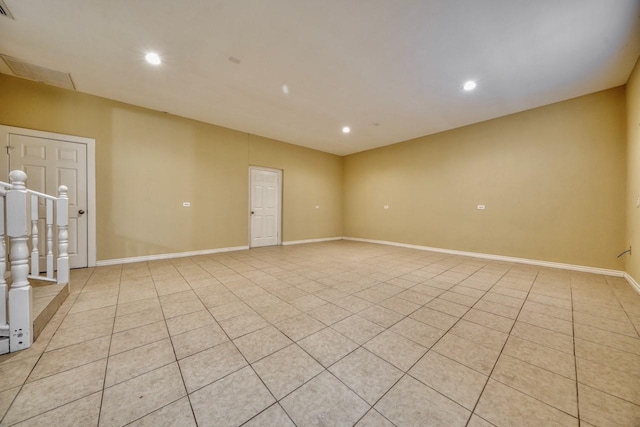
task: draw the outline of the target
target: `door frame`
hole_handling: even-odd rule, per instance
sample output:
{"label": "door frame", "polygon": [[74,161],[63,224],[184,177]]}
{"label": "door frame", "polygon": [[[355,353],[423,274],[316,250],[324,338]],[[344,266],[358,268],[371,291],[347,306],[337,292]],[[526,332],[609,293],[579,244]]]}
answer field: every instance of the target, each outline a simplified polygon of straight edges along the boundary
{"label": "door frame", "polygon": [[[87,161],[87,258],[88,267],[95,267],[97,255],[96,226],[96,194],[95,139],[91,138],[77,136],[30,129],[10,126],[0,124],[0,139],[5,147],[8,147],[10,134],[14,134],[68,142],[82,144],[86,145]],[[9,174],[9,155],[5,153],[6,157],[5,166]]]}
{"label": "door frame", "polygon": [[249,165],[248,178],[249,184],[247,217],[248,229],[248,247],[252,249],[251,240],[252,235],[251,218],[252,182],[251,177],[252,170],[259,170],[278,173],[278,189],[277,212],[278,217],[277,220],[277,246],[282,245],[282,205],[283,179],[283,170],[253,165]]}

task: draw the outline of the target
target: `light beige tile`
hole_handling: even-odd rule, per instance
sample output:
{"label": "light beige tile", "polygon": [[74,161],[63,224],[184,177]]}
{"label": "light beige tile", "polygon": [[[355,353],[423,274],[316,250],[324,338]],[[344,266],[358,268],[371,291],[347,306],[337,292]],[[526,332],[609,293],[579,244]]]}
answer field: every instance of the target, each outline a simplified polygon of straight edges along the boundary
{"label": "light beige tile", "polygon": [[431,348],[443,355],[485,375],[489,375],[501,352],[474,343],[451,334],[446,334]]}
{"label": "light beige tile", "polygon": [[333,374],[368,403],[372,405],[398,381],[402,375],[401,371],[363,348],[359,348],[329,368],[330,372]]}
{"label": "light beige tile", "polygon": [[424,425],[426,419],[433,425],[452,426],[464,426],[472,413],[428,387],[409,376],[405,376],[376,404],[375,409],[396,425],[417,426]]}
{"label": "light beige tile", "polygon": [[169,337],[166,325],[164,321],[160,321],[137,328],[131,329],[111,335],[110,355],[113,355],[155,342]]}
{"label": "light beige tile", "polygon": [[370,339],[382,332],[384,328],[357,315],[353,315],[338,322],[331,327],[353,341],[361,345]]}
{"label": "light beige tile", "polygon": [[327,304],[328,302],[316,296],[310,294],[306,294],[290,301],[290,305],[291,304],[303,312],[307,312]]}
{"label": "light beige tile", "polygon": [[596,426],[636,426],[640,425],[640,406],[634,404],[590,387],[583,384],[578,384],[579,400],[579,406],[581,419]]}
{"label": "light beige tile", "polygon": [[467,423],[467,427],[491,427],[494,425],[480,417],[475,414],[473,414],[470,419],[468,425]]}
{"label": "light beige tile", "polygon": [[206,309],[204,306],[198,299],[189,299],[181,301],[166,303],[161,303],[163,312],[166,319],[168,319],[179,316]]}
{"label": "light beige tile", "polygon": [[214,324],[215,325],[206,326],[173,336],[171,339],[177,359],[181,359],[215,346],[228,340],[226,335],[219,326]]}
{"label": "light beige tile", "polygon": [[467,306],[451,302],[441,298],[442,297],[438,297],[425,305],[425,307],[458,317],[462,317],[469,309]]}
{"label": "light beige tile", "polygon": [[360,298],[354,295],[351,295],[344,298],[342,298],[333,302],[334,304],[339,306],[353,313],[359,312],[373,305],[373,303]]}
{"label": "light beige tile", "polygon": [[423,347],[430,348],[444,333],[444,331],[407,317],[390,328],[390,330],[423,346]]}
{"label": "light beige tile", "polygon": [[169,319],[166,322],[169,333],[172,336],[176,335],[195,329],[207,326],[215,326],[216,322],[207,310],[200,311]]}
{"label": "light beige tile", "polygon": [[17,395],[21,388],[20,386],[0,392],[0,421],[2,419]]}
{"label": "light beige tile", "polygon": [[43,413],[55,408],[102,390],[106,363],[106,359],[98,361],[26,384],[17,396],[2,422],[10,425]]}
{"label": "light beige tile", "polygon": [[421,305],[411,302],[397,296],[395,296],[384,300],[378,303],[378,305],[386,308],[396,312],[404,316],[406,316],[410,314],[416,310],[421,307]]}
{"label": "light beige tile", "polygon": [[271,323],[275,323],[303,314],[302,312],[288,303],[283,301],[278,303],[264,308],[257,309],[260,315],[266,320]]}
{"label": "light beige tile", "polygon": [[625,335],[636,338],[638,338],[638,335],[632,323],[627,320],[620,322],[603,318],[580,312],[574,312],[573,316],[575,324],[590,326],[612,332]]}
{"label": "light beige tile", "polygon": [[261,317],[257,314],[251,314],[245,314],[219,322],[220,326],[224,329],[231,339],[234,339],[241,336],[265,327],[269,324]]}
{"label": "light beige tile", "polygon": [[575,323],[575,337],[606,346],[638,355],[640,355],[640,339],[602,330],[597,328],[587,326]]}
{"label": "light beige tile", "polygon": [[217,425],[226,426],[239,425],[247,421],[275,402],[274,398],[265,387],[251,368],[247,367],[193,393],[190,397],[196,419],[199,425]]}
{"label": "light beige tile", "polygon": [[471,308],[463,318],[463,319],[489,328],[508,334],[511,330],[515,320],[509,318],[500,316],[487,312]]}
{"label": "light beige tile", "polygon": [[574,351],[573,341],[572,337],[526,323],[517,321],[514,326],[511,335],[537,343],[572,355]]}
{"label": "light beige tile", "polygon": [[65,329],[71,327],[77,327],[103,320],[115,317],[116,306],[107,306],[99,309],[82,312],[74,314],[68,314],[64,319],[60,326],[60,329]]}
{"label": "light beige tile", "polygon": [[508,306],[494,302],[482,299],[475,304],[474,307],[476,309],[512,319],[516,319],[519,313],[520,309],[518,308]]}
{"label": "light beige tile", "polygon": [[325,371],[279,402],[297,425],[316,426],[352,425],[366,413],[370,406],[327,371]]}
{"label": "light beige tile", "polygon": [[503,354],[499,359],[491,376],[491,378],[509,386],[544,402],[573,416],[577,417],[577,407],[576,382],[559,375]]}
{"label": "light beige tile", "polygon": [[105,387],[109,387],[163,366],[175,361],[175,355],[170,340],[166,337],[165,339],[109,357],[105,380]]}
{"label": "light beige tile", "polygon": [[276,398],[280,399],[312,378],[325,369],[311,357],[296,345],[289,345],[289,346],[253,364],[255,370]]}
{"label": "light beige tile", "polygon": [[400,314],[383,307],[375,305],[358,313],[359,316],[364,318],[385,328],[388,328],[404,318],[404,316]]}
{"label": "light beige tile", "polygon": [[292,343],[292,341],[282,334],[279,330],[272,326],[268,326],[264,328],[250,333],[234,340],[235,344],[248,361],[252,363],[281,349]]}
{"label": "light beige tile", "polygon": [[351,315],[351,312],[331,303],[326,304],[311,310],[307,312],[308,314],[328,326],[332,325],[337,322]]}
{"label": "light beige tile", "polygon": [[190,393],[227,375],[244,367],[247,363],[241,354],[231,342],[226,342],[210,349],[201,352],[180,360],[179,363],[187,390]]}
{"label": "light beige tile", "polygon": [[239,301],[237,302],[231,303],[209,308],[210,312],[218,322],[224,320],[244,314],[253,313],[253,311],[246,303]]}
{"label": "light beige tile", "polygon": [[576,361],[577,365],[578,381],[591,387],[607,393],[630,402],[640,405],[640,376],[631,373],[623,370],[617,369],[583,359],[577,357]]}
{"label": "light beige tile", "polygon": [[126,315],[116,317],[115,323],[112,331],[115,333],[130,329],[136,328],[141,326],[159,321],[164,320],[163,314],[161,308],[153,308]]}
{"label": "light beige tile", "polygon": [[397,297],[413,303],[419,305],[423,305],[429,302],[442,292],[441,290],[437,290],[436,295],[431,295],[417,291],[415,287],[414,289],[410,289],[402,292],[397,295]]}
{"label": "light beige tile", "polygon": [[[0,364],[0,378],[2,379],[0,382],[0,391],[4,391],[22,385],[27,379],[32,370],[40,358],[40,354],[34,354],[36,355],[26,357],[10,358]],[[12,356],[17,353],[13,353],[8,356]],[[22,352],[27,352],[30,350],[26,350]]]}
{"label": "light beige tile", "polygon": [[431,351],[418,361],[409,372],[410,375],[432,388],[448,397],[462,406],[472,411],[488,379],[488,377],[465,366],[441,355],[435,352]]}
{"label": "light beige tile", "polygon": [[282,321],[275,324],[276,327],[293,341],[298,341],[308,336],[325,328],[325,324],[304,313]]}
{"label": "light beige tile", "polygon": [[563,412],[522,393],[512,388],[490,379],[480,399],[475,412],[484,419],[496,425],[509,425],[515,422],[517,425],[537,427],[542,426],[578,426],[578,420]]}
{"label": "light beige tile", "polygon": [[447,330],[451,328],[459,319],[459,318],[425,307],[424,307],[411,314],[409,317],[439,329],[443,330]]}
{"label": "light beige tile", "polygon": [[97,339],[81,343],[44,353],[29,376],[28,383],[36,380],[105,358],[108,356],[110,340],[110,335]]}
{"label": "light beige tile", "polygon": [[104,298],[89,299],[82,301],[77,301],[72,307],[69,312],[69,314],[72,314],[90,310],[93,310],[105,307],[112,306],[116,305],[117,301],[117,295]]}
{"label": "light beige tile", "polygon": [[171,427],[175,426],[186,427],[192,426],[195,427],[196,425],[191,406],[187,397],[184,397],[147,415],[130,424],[131,427]]}
{"label": "light beige tile", "polygon": [[501,351],[509,335],[490,328],[485,327],[481,325],[464,320],[460,320],[456,325],[452,327],[449,333],[473,342],[498,351]]}
{"label": "light beige tile", "polygon": [[357,344],[330,328],[327,328],[298,341],[298,344],[306,351],[324,366],[328,367],[344,356],[357,348]]}
{"label": "light beige tile", "polygon": [[563,334],[571,336],[573,335],[573,322],[568,321],[549,316],[524,309],[520,313],[518,317],[518,321],[523,322],[554,331]]}
{"label": "light beige tile", "polygon": [[116,316],[123,316],[133,314],[138,312],[147,310],[155,308],[160,308],[160,304],[158,296],[157,297],[147,299],[131,302],[120,304],[119,303],[117,307]]}
{"label": "light beige tile", "polygon": [[176,362],[134,378],[109,388],[105,389],[100,417],[100,426],[120,426],[138,419],[177,400],[186,395],[179,368]]}
{"label": "light beige tile", "polygon": [[98,392],[59,407],[35,417],[15,425],[22,427],[43,427],[72,425],[82,426],[97,425],[100,409],[102,396],[102,392]]}
{"label": "light beige tile", "polygon": [[69,328],[57,331],[47,346],[47,350],[49,351],[80,343],[109,335],[113,332],[114,319],[105,319],[100,321],[89,324],[82,327],[74,328]]}
{"label": "light beige tile", "polygon": [[471,307],[479,300],[478,296],[467,295],[456,292],[452,288],[452,290],[445,292],[438,297],[444,300],[469,307]]}
{"label": "light beige tile", "polygon": [[427,349],[391,331],[385,331],[364,345],[365,348],[400,369],[406,371],[421,357],[426,353]]}
{"label": "light beige tile", "polygon": [[608,347],[604,346],[580,339],[575,338],[575,351],[576,357],[582,358],[596,363],[600,363],[615,369],[621,369],[634,375],[640,376],[640,356]]}
{"label": "light beige tile", "polygon": [[395,425],[385,418],[378,412],[374,409],[370,409],[365,416],[361,418],[359,422],[356,425],[356,427],[392,427]]}
{"label": "light beige tile", "polygon": [[574,356],[536,343],[518,338],[514,336],[510,336],[502,353],[511,356],[523,361],[555,373],[575,381],[576,377],[576,373],[575,360]]}
{"label": "light beige tile", "polygon": [[245,424],[242,425],[245,427],[262,427],[266,426],[283,427],[295,427],[295,426],[289,417],[284,411],[280,405],[276,403],[257,415]]}

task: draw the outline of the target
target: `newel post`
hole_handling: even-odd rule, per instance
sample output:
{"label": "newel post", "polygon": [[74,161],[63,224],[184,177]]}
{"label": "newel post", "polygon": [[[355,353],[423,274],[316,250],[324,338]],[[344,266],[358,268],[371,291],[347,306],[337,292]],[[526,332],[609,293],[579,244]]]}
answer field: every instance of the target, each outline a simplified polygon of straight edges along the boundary
{"label": "newel post", "polygon": [[58,229],[58,247],[57,272],[57,284],[64,284],[69,282],[69,268],[68,241],[68,188],[62,184],[59,188],[59,194],[56,203],[56,222]]}
{"label": "newel post", "polygon": [[30,347],[33,339],[32,290],[28,280],[29,266],[27,200],[26,182],[27,176],[22,170],[14,170],[8,175],[12,186],[6,195],[7,235],[10,240],[10,257],[12,281],[9,298],[10,349],[14,351]]}

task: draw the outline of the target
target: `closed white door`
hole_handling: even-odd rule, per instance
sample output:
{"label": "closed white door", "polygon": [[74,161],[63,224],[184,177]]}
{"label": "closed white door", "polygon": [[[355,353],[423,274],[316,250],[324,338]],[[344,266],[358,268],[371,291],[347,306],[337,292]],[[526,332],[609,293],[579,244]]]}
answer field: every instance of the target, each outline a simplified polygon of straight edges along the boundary
{"label": "closed white door", "polygon": [[[63,185],[68,186],[69,210],[69,260],[71,268],[88,267],[88,224],[86,212],[87,208],[87,148],[85,144],[28,135],[9,133],[8,141],[9,171],[19,169],[23,170],[27,175],[27,188],[33,190],[51,195],[58,196],[58,186]],[[44,220],[46,214],[43,206],[39,208],[41,221],[39,225],[40,235],[44,236],[45,227]],[[39,238],[39,252],[43,257],[46,253],[46,238]],[[41,260],[41,269],[43,264]]]}
{"label": "closed white door", "polygon": [[281,183],[281,172],[276,170],[263,169],[257,168],[250,168],[250,247],[272,246],[279,244],[280,224],[280,205]]}

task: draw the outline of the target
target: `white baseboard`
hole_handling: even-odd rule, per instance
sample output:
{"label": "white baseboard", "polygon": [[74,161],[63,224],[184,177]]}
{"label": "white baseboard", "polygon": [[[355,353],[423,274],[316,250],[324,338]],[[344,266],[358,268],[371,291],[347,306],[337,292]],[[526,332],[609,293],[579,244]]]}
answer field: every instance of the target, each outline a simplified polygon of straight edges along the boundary
{"label": "white baseboard", "polygon": [[640,294],[640,285],[632,276],[627,273],[624,273],[624,277],[634,290]]}
{"label": "white baseboard", "polygon": [[130,263],[150,261],[175,258],[212,254],[244,250],[248,250],[250,246],[240,246],[236,247],[232,247],[211,249],[204,250],[183,252],[152,255],[104,260],[96,261],[96,266],[105,266]]}
{"label": "white baseboard", "polygon": [[348,237],[344,237],[343,240],[348,240],[402,247],[407,248],[463,256],[492,260],[532,265],[576,271],[619,277],[624,277],[626,273],[624,271],[608,269],[569,264],[538,260],[497,255],[438,248],[416,245],[386,241]]}
{"label": "white baseboard", "polygon": [[343,240],[343,237],[329,237],[331,238],[326,238],[308,239],[304,240],[290,241],[282,242],[282,246],[294,245],[310,243],[324,242],[329,241]]}

